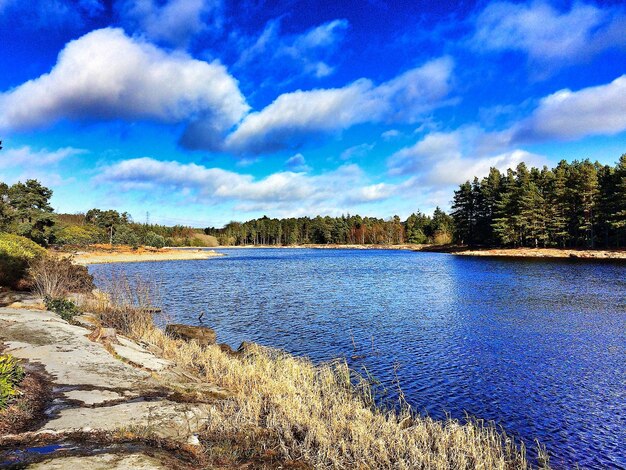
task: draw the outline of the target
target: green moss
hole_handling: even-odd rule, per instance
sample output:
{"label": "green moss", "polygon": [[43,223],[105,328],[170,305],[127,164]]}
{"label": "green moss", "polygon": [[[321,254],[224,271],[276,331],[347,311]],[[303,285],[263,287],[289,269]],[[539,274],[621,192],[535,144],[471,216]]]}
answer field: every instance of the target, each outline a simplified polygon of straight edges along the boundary
{"label": "green moss", "polygon": [[27,238],[16,235],[0,232],[0,285],[9,286],[13,286],[21,279],[25,277],[29,262],[45,256],[46,252],[43,248]]}
{"label": "green moss", "polygon": [[19,393],[16,387],[23,379],[25,374],[24,371],[15,358],[9,355],[0,355],[0,409],[4,409],[11,398],[19,394]]}

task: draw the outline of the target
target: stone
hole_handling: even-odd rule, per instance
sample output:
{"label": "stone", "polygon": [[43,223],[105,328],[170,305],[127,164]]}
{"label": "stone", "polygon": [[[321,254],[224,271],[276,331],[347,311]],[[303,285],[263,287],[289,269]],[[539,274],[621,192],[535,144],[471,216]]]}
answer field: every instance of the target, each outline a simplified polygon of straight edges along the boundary
{"label": "stone", "polygon": [[201,326],[193,326],[181,324],[168,324],[165,331],[168,336],[177,339],[181,339],[185,341],[196,341],[201,346],[208,346],[216,343],[216,334],[214,330],[210,328]]}
{"label": "stone", "polygon": [[156,458],[141,454],[126,454],[100,453],[100,454],[89,456],[72,456],[48,459],[40,463],[32,464],[28,468],[40,470],[64,470],[69,468],[97,470],[165,470],[167,467]]}
{"label": "stone", "polygon": [[235,355],[236,353],[228,344],[224,343],[221,343],[218,345],[221,351],[227,354],[231,355]]}
{"label": "stone", "polygon": [[255,349],[259,347],[256,343],[244,341],[240,345],[237,350],[237,353],[244,354],[248,354]]}
{"label": "stone", "polygon": [[115,328],[110,328],[98,327],[87,337],[94,342],[100,342],[104,344],[117,344],[118,342]]}

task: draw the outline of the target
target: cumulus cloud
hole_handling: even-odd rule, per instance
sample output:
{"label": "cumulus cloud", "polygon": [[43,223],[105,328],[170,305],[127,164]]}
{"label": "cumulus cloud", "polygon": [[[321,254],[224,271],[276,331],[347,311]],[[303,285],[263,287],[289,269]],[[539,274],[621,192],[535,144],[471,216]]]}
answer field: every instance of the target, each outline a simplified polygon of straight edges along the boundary
{"label": "cumulus cloud", "polygon": [[587,88],[573,92],[567,89],[561,90],[542,99],[537,107],[527,119],[516,125],[508,131],[513,142],[525,142],[549,139],[572,140],[591,135],[613,135],[626,130],[626,75],[622,75],[608,84]]}
{"label": "cumulus cloud", "polygon": [[52,151],[44,150],[35,150],[28,146],[24,146],[19,148],[8,148],[3,150],[0,154],[0,169],[13,168],[31,169],[41,167],[48,167],[53,166],[70,157],[86,153],[86,150],[68,147]]}
{"label": "cumulus cloud", "polygon": [[169,0],[164,3],[153,0],[127,0],[118,2],[116,6],[122,18],[132,23],[150,39],[154,41],[161,42],[177,46],[185,46],[196,35],[211,26],[219,28],[221,24],[222,1],[218,0]]}
{"label": "cumulus cloud", "polygon": [[66,45],[52,71],[0,95],[0,129],[24,130],[42,127],[64,119],[75,120],[118,119],[138,120],[144,119],[170,123],[202,121],[210,119],[211,125],[203,130],[213,137],[229,128],[247,112],[248,108],[235,80],[222,65],[216,62],[208,63],[194,59],[183,53],[168,53],[142,40],[128,38],[121,29],[106,28],[94,31]]}
{"label": "cumulus cloud", "polygon": [[498,51],[513,50],[525,52],[533,64],[551,68],[582,60],[606,48],[626,45],[626,15],[622,8],[601,7],[576,1],[569,11],[563,12],[557,10],[544,1],[528,3],[519,3],[501,2],[489,4],[475,19],[475,31],[470,41],[471,45],[479,51]]}
{"label": "cumulus cloud", "polygon": [[[347,210],[357,204],[381,200],[392,195],[391,185],[383,184],[371,184],[361,169],[355,165],[344,165],[335,170],[318,175],[308,175],[302,172],[284,171],[261,178],[217,168],[210,168],[192,163],[187,164],[174,161],[161,161],[146,157],[122,161],[103,168],[100,174],[95,178],[95,182],[117,191],[136,191],[148,193],[154,198],[160,195],[169,198],[181,196],[193,203],[211,204],[217,201],[235,201],[242,209],[248,211],[270,209],[280,210],[290,214],[304,206],[315,212],[315,207],[332,207]],[[346,187],[355,188],[349,192],[344,191]]]}
{"label": "cumulus cloud", "polygon": [[238,127],[226,138],[226,148],[231,151],[245,153],[264,153],[300,145],[313,136],[325,133],[337,132],[363,122],[416,122],[422,113],[442,105],[450,89],[453,61],[445,56],[408,71],[389,81],[376,86],[370,80],[361,79],[342,88],[297,91],[280,95],[276,100],[261,111],[248,114]]}

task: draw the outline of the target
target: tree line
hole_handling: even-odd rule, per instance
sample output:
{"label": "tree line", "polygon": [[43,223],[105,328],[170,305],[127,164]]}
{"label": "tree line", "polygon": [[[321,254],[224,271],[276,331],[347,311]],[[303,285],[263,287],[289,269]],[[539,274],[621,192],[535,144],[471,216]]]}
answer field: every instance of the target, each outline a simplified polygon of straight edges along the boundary
{"label": "tree line", "polygon": [[209,227],[205,229],[205,234],[215,236],[221,245],[289,245],[312,244],[364,244],[445,243],[451,240],[453,229],[453,219],[438,207],[432,217],[418,211],[402,222],[399,216],[394,216],[387,220],[356,215],[344,215],[340,217],[320,216],[315,217],[285,218],[281,219],[264,217],[244,222],[230,222],[222,228]]}
{"label": "tree line", "polygon": [[179,225],[171,227],[155,224],[143,224],[134,222],[129,213],[111,210],[92,209],[83,214],[56,214],[50,204],[53,191],[34,179],[30,179],[23,183],[19,182],[10,186],[0,181],[0,231],[25,237],[42,246],[57,245],[85,246],[93,244],[106,243],[136,247],[142,245],[160,248],[164,246],[213,246],[217,244],[213,237],[208,237],[200,230]]}
{"label": "tree line", "polygon": [[626,245],[626,154],[623,154],[615,166],[605,165],[587,160],[568,162],[563,160],[554,168],[529,168],[523,163],[503,174],[493,167],[487,176],[480,180],[476,178],[461,185],[454,193],[452,208],[455,241],[460,244],[470,245],[528,247],[607,247],[620,247]]}
{"label": "tree line", "polygon": [[485,178],[465,182],[454,192],[451,215],[436,207],[432,216],[417,211],[403,221],[397,215],[387,219],[354,215],[281,218],[262,217],[244,222],[230,222],[221,228],[209,227],[203,230],[186,227],[135,223],[128,213],[111,210],[92,209],[83,214],[55,214],[49,202],[53,191],[32,179],[10,186],[0,181],[0,231],[24,236],[41,245],[83,245],[103,243],[156,246],[205,246],[228,245],[363,244],[446,244],[452,242],[463,245],[530,247],[622,247],[626,245],[626,153],[612,166],[586,160],[569,162],[563,160],[553,168],[529,168],[523,163],[503,173],[493,167]]}

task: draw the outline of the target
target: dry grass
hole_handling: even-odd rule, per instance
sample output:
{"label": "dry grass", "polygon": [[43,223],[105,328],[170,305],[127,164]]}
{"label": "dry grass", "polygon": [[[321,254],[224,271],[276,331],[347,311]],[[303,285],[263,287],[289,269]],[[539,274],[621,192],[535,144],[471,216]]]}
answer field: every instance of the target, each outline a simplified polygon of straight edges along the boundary
{"label": "dry grass", "polygon": [[81,298],[80,303],[83,310],[92,312],[102,326],[112,328],[125,335],[133,337],[140,337],[155,329],[153,315],[154,305],[158,305],[158,289],[153,285],[138,278],[131,279],[121,272],[115,272],[100,285],[100,290],[93,293],[93,295]]}
{"label": "dry grass", "polygon": [[[142,303],[128,302],[127,298],[147,300],[143,293],[131,293],[121,282],[115,284],[109,305],[122,305],[111,317],[102,316],[104,326],[123,325],[126,333],[157,348],[162,356],[200,375],[206,380],[232,392],[232,397],[215,403],[208,418],[204,438],[207,443],[214,443],[217,436],[238,436],[239,458],[244,447],[256,455],[273,455],[284,461],[322,468],[403,469],[529,469],[524,446],[518,446],[508,437],[491,426],[475,421],[465,425],[453,420],[439,421],[415,415],[407,406],[402,411],[388,410],[376,406],[368,383],[352,372],[343,360],[320,365],[274,350],[253,345],[236,356],[222,351],[218,345],[202,348],[195,344],[172,339],[141,316]],[[137,321],[126,306],[133,306],[142,320]],[[541,454],[540,460],[547,469],[547,458]],[[122,321],[120,315],[132,317]]]}
{"label": "dry grass", "polygon": [[524,449],[516,447],[512,440],[492,427],[479,423],[461,424],[454,420],[440,421],[416,416],[406,408],[400,412],[378,408],[373,403],[369,386],[351,372],[345,362],[339,361],[317,366],[306,360],[257,346],[238,357],[226,354],[215,345],[204,349],[168,338],[157,328],[140,338],[159,347],[164,356],[182,365],[202,372],[206,380],[233,391],[234,398],[220,402],[214,408],[208,420],[207,434],[229,434],[246,430],[252,434],[267,431],[278,437],[279,451],[285,459],[308,461],[318,468],[352,468],[497,469],[518,469],[529,468]]}

